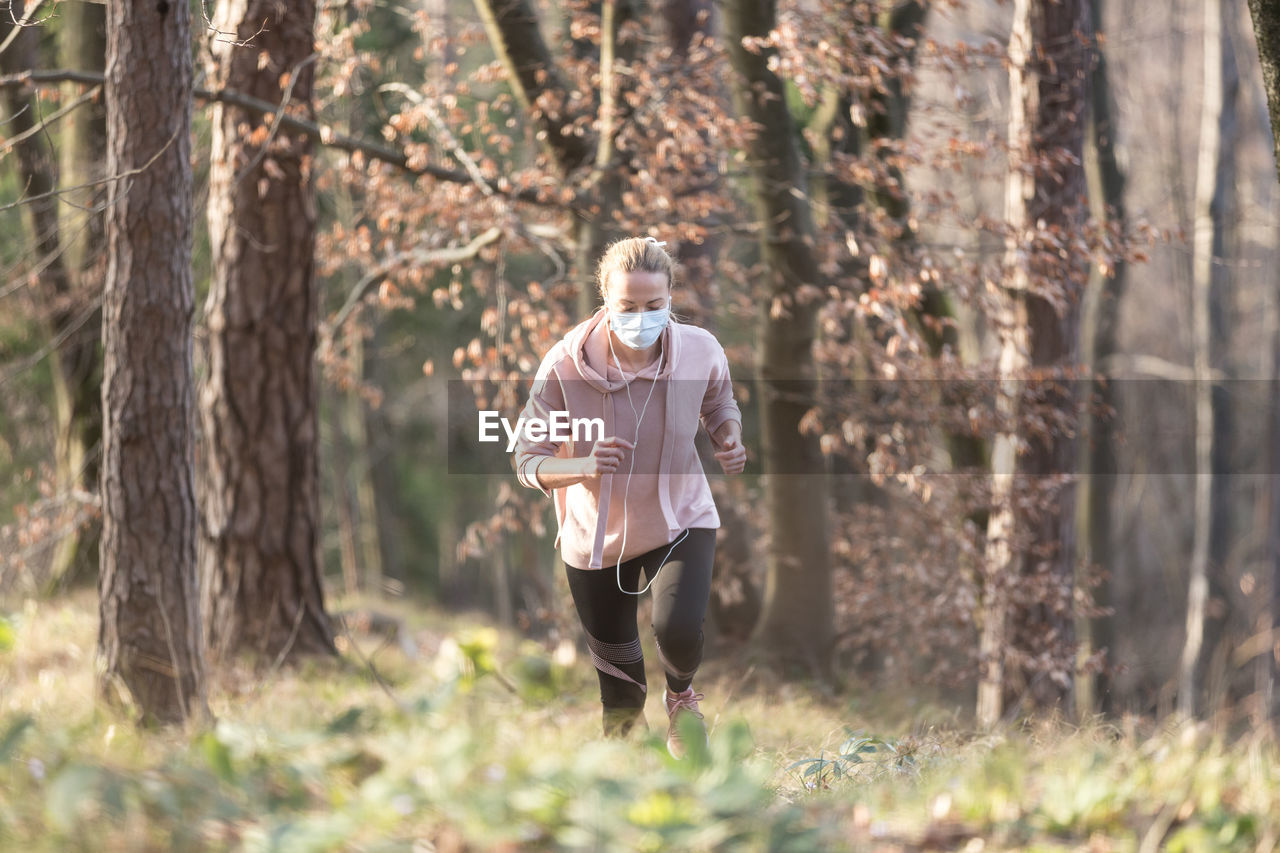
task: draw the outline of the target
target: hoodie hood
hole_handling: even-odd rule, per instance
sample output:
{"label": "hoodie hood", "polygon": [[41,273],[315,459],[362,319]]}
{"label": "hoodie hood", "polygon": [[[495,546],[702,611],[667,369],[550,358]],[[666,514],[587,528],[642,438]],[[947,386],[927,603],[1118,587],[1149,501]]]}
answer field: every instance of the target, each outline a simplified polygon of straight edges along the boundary
{"label": "hoodie hood", "polygon": [[[571,330],[567,338],[568,347],[575,368],[580,377],[596,390],[606,393],[623,390],[626,386],[616,367],[609,371],[608,311],[602,306],[589,318]],[[655,374],[655,365],[649,365],[636,375],[641,378],[652,379],[670,378],[678,357],[679,337],[673,333],[673,320],[667,324],[660,338],[663,353],[661,371]]]}

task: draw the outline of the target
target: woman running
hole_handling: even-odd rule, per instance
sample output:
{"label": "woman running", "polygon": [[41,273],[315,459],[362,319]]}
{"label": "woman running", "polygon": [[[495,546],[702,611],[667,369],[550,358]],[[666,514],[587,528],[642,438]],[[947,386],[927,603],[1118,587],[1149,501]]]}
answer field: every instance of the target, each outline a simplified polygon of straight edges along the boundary
{"label": "woman running", "polygon": [[515,464],[518,481],[554,497],[559,532],[556,541],[599,680],[605,736],[624,736],[642,719],[647,683],[637,624],[637,596],[653,588],[652,628],[666,677],[664,704],[669,719],[667,748],[677,759],[686,754],[676,720],[688,714],[706,731],[691,682],[702,659],[702,626],[709,598],[718,514],[694,444],[700,422],[708,431],[725,474],[741,473],[747,455],[741,441],[741,416],[733,395],[727,360],[722,347],[708,331],[671,320],[670,309],[675,263],[662,244],[652,237],[625,239],[611,244],[598,264],[597,279],[604,306],[555,344],[542,361],[522,417],[550,420],[552,412],[566,412],[570,418],[601,418],[604,436],[594,441],[536,442],[522,437],[516,448]]}

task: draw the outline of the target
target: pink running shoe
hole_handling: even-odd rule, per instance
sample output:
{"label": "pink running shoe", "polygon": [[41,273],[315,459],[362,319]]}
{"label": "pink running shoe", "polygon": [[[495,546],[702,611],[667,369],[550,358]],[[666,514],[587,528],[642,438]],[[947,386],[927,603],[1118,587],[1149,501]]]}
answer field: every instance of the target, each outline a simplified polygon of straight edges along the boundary
{"label": "pink running shoe", "polygon": [[698,726],[705,745],[708,741],[703,715],[698,708],[698,702],[704,698],[702,693],[694,693],[692,685],[683,692],[676,694],[671,693],[669,688],[664,690],[664,702],[669,718],[669,725],[667,737],[668,752],[676,759],[683,759],[686,754],[685,744],[679,730],[678,722],[681,717],[691,715],[698,720]]}

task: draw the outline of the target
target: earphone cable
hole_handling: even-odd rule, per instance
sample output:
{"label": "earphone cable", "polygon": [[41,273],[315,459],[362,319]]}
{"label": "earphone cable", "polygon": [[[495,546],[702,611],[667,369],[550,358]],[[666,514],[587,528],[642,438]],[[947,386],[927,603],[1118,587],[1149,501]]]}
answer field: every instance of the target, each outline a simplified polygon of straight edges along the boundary
{"label": "earphone cable", "polygon": [[673,543],[644,588],[634,592],[624,589],[621,583],[621,564],[625,549],[628,531],[628,503],[629,485],[634,469],[636,451],[642,420],[657,384],[658,377],[661,371],[665,350],[660,351],[658,364],[652,384],[644,404],[637,414],[630,392],[629,382],[613,347],[611,335],[609,341],[610,352],[613,356],[623,382],[629,404],[636,420],[635,436],[627,479],[624,486],[623,503],[623,535],[616,567],[616,581],[620,592],[632,595],[644,595],[655,581],[658,573],[666,562],[674,548],[688,536],[688,529]]}

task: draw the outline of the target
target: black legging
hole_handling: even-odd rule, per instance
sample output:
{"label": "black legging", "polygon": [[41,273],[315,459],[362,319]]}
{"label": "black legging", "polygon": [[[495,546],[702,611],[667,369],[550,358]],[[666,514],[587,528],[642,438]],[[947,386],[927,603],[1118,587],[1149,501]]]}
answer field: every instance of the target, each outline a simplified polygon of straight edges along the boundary
{"label": "black legging", "polygon": [[[670,543],[621,563],[621,587],[633,592],[643,587],[640,577],[642,570],[647,582],[658,568],[651,590],[653,597],[652,625],[668,688],[675,693],[688,688],[701,660],[703,644],[702,628],[710,592],[716,531],[708,528],[690,528],[686,537],[673,548]],[[624,734],[641,715],[646,693],[644,664],[637,624],[638,596],[619,591],[619,572],[616,563],[597,570],[583,570],[565,564],[569,585],[599,678],[606,734]]]}

